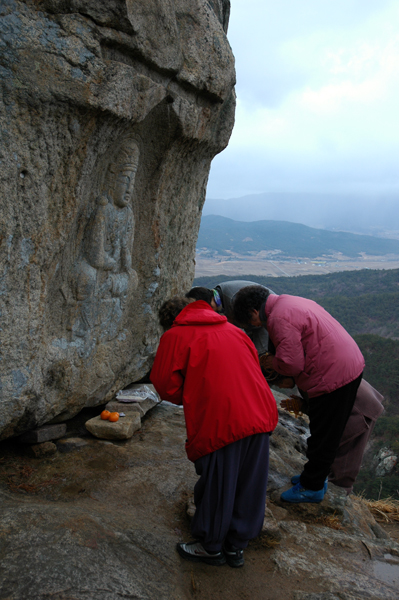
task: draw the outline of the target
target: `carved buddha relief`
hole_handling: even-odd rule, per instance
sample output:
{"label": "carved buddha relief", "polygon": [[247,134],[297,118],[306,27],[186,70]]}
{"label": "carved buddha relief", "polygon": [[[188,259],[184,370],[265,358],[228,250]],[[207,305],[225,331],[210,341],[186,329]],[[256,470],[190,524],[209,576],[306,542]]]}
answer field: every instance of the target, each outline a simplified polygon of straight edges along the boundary
{"label": "carved buddha relief", "polygon": [[108,341],[117,336],[119,324],[129,295],[137,286],[137,273],[132,267],[131,255],[134,239],[134,217],[131,203],[139,160],[139,147],[133,139],[127,139],[122,145],[115,160],[108,167],[103,188],[86,228],[80,257],[74,266],[73,293],[77,306],[77,311],[71,328],[74,336],[85,337],[94,330],[100,330],[94,334]]}

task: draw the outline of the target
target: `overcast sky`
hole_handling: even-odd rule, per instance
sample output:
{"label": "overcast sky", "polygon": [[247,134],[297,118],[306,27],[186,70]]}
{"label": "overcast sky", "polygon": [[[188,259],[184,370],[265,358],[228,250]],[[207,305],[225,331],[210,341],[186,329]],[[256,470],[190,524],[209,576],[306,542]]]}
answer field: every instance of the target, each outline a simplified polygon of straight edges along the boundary
{"label": "overcast sky", "polygon": [[237,91],[236,123],[228,148],[213,160],[207,193],[207,198],[231,198],[266,192],[342,192],[387,193],[399,191],[399,2],[390,0],[231,0],[231,13],[228,37],[236,59]]}

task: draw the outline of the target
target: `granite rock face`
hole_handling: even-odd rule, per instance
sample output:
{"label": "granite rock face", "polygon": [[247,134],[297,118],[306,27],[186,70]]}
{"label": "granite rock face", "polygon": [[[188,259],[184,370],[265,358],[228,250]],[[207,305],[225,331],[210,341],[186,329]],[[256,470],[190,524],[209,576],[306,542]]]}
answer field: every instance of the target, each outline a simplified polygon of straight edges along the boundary
{"label": "granite rock face", "polygon": [[112,398],[115,391],[139,379],[149,370],[160,335],[156,312],[164,299],[189,287],[194,274],[194,251],[211,159],[227,145],[234,122],[234,60],[226,35],[230,2],[225,0],[2,0],[0,4],[0,302],[1,354],[0,369],[0,440],[52,421],[68,419],[85,406],[95,406]]}

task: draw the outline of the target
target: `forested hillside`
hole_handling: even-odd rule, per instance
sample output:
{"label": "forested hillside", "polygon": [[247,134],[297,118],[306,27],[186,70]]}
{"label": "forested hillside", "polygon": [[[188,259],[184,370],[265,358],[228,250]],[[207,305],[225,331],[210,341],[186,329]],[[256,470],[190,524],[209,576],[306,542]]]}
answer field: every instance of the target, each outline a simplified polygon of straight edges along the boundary
{"label": "forested hillside", "polygon": [[[399,270],[364,270],[352,272],[348,271],[326,275],[268,278],[251,275],[236,277],[269,287],[276,293],[280,294],[284,293],[306,297],[317,301],[341,323],[356,340],[366,360],[365,378],[384,395],[385,414],[378,420],[373,439],[373,452],[387,446],[399,455]],[[365,491],[367,497],[387,496],[399,493],[399,466],[397,465],[390,474],[383,477],[375,477],[371,454],[359,476],[355,491],[360,492]],[[194,284],[212,288],[220,282],[235,279],[230,276],[196,278]]]}
{"label": "forested hillside", "polygon": [[[267,278],[260,276],[250,275],[240,276],[240,279],[250,280],[273,289],[278,294],[284,293],[309,297],[337,296],[356,297],[360,294],[378,294],[399,292],[399,269],[385,270],[376,270],[366,269],[357,271],[346,271],[324,275],[310,275],[294,277],[279,277]],[[235,278],[221,275],[213,277],[199,277],[195,279],[195,285],[201,285],[212,287],[220,282]]]}

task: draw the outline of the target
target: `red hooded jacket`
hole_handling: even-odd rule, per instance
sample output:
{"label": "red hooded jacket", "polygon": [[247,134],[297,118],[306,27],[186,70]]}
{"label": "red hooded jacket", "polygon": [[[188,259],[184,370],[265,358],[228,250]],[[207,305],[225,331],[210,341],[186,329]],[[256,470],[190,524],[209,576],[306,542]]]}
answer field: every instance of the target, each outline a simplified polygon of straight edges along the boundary
{"label": "red hooded jacket", "polygon": [[183,404],[187,431],[186,451],[189,459],[194,462],[199,458],[231,443],[254,434],[273,431],[277,424],[278,416],[275,400],[262,374],[256,350],[252,342],[242,330],[227,322],[226,317],[218,314],[205,302],[200,300],[186,306],[177,317],[171,329],[162,336],[150,377],[161,398],[176,404]]}

